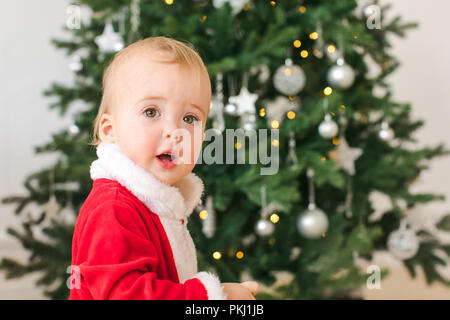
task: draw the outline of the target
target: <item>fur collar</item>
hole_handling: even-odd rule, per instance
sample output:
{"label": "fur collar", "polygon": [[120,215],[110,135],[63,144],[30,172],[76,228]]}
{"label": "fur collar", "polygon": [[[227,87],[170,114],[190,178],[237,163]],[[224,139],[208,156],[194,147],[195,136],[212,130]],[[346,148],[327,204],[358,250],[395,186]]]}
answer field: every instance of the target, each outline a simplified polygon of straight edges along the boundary
{"label": "fur collar", "polygon": [[97,147],[97,153],[98,159],[92,162],[90,169],[91,179],[107,178],[118,182],[129,190],[153,212],[163,217],[179,220],[188,218],[196,206],[200,203],[204,188],[202,180],[192,172],[172,186],[165,183],[159,180],[143,168],[138,165],[125,155],[120,149],[118,145],[107,142],[101,142]]}

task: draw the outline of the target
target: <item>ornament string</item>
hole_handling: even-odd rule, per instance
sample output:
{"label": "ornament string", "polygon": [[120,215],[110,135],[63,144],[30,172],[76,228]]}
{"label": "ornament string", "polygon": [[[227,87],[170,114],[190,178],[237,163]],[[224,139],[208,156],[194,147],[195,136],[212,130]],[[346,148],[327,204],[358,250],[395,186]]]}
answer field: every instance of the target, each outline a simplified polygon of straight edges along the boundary
{"label": "ornament string", "polygon": [[266,192],[266,184],[262,185],[260,189],[261,197],[261,215],[263,219],[266,218],[266,214],[267,215],[265,211],[266,211],[265,209],[267,205]]}
{"label": "ornament string", "polygon": [[309,210],[313,210],[316,208],[315,199],[314,180],[313,181],[314,175],[314,171],[312,168],[308,168],[307,170],[308,186],[308,198],[309,202],[308,207]]}

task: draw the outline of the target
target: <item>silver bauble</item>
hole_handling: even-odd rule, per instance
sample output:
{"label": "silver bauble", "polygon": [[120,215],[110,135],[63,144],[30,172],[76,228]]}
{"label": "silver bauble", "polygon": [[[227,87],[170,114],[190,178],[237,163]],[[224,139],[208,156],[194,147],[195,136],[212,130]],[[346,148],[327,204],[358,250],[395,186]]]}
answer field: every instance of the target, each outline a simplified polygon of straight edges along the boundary
{"label": "silver bauble", "polygon": [[331,119],[331,115],[326,113],[324,121],[320,124],[318,129],[321,136],[328,139],[336,137],[336,136],[338,132],[338,125]]}
{"label": "silver bauble", "polygon": [[389,127],[388,123],[384,121],[381,125],[381,129],[378,133],[378,135],[381,140],[389,142],[390,141],[394,138],[394,134],[393,130]]}
{"label": "silver bauble", "polygon": [[396,257],[401,260],[406,260],[411,258],[415,256],[419,249],[419,240],[416,234],[412,229],[406,228],[402,228],[391,233],[388,237],[387,242],[387,246],[390,252]]}
{"label": "silver bauble", "polygon": [[306,238],[311,239],[316,239],[321,237],[323,233],[326,233],[328,229],[329,223],[327,215],[319,208],[312,208],[314,209],[309,209],[300,215],[297,221],[297,227],[300,234]]}
{"label": "silver bauble", "polygon": [[341,89],[346,89],[352,86],[355,77],[355,73],[353,69],[347,64],[341,62],[334,66],[329,69],[327,76],[327,80],[331,86]]}
{"label": "silver bauble", "polygon": [[274,76],[274,85],[277,90],[282,93],[286,95],[293,96],[300,92],[304,88],[306,78],[304,73],[302,69],[298,65],[294,65],[291,59],[286,59],[285,65],[282,66],[277,69]]}
{"label": "silver bauble", "polygon": [[271,235],[274,231],[275,227],[273,223],[265,219],[261,219],[256,222],[255,230],[256,234],[257,234],[262,237]]}

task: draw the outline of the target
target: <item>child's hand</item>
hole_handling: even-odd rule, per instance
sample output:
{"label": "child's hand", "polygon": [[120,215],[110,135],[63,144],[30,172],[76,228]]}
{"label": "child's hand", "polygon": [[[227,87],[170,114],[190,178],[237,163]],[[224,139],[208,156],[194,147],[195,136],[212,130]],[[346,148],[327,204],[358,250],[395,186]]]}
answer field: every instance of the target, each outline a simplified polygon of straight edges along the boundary
{"label": "child's hand", "polygon": [[241,283],[222,283],[221,285],[224,287],[224,291],[227,295],[227,300],[255,300],[253,295],[257,293],[258,287],[257,282],[249,281]]}

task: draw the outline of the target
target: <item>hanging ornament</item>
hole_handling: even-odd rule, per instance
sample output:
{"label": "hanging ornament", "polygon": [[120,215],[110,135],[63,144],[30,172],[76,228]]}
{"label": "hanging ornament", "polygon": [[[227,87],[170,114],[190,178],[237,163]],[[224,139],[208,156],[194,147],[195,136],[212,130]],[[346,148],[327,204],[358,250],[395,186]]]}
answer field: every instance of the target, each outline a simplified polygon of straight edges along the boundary
{"label": "hanging ornament", "polygon": [[49,194],[50,192],[49,201],[44,205],[45,217],[45,218],[49,220],[52,219],[56,219],[58,215],[58,213],[61,207],[58,202],[54,193],[54,174],[53,167],[49,172]]}
{"label": "hanging ornament", "polygon": [[409,259],[413,257],[417,254],[420,245],[418,237],[412,229],[408,227],[406,221],[403,219],[400,224],[400,228],[398,230],[394,231],[388,236],[387,243],[388,250],[397,258],[401,260],[405,260]]}
{"label": "hanging ornament", "polygon": [[[266,115],[269,127],[273,127],[274,128],[281,124],[284,119],[287,112],[292,111],[298,111],[300,104],[300,98],[294,99],[289,99],[284,96],[278,96],[274,101],[267,103],[266,110]],[[273,125],[276,123],[278,125]]]}
{"label": "hanging ornament", "polygon": [[378,133],[379,138],[382,140],[387,142],[392,141],[392,140],[394,137],[394,133],[392,129],[390,127],[388,122],[384,120],[381,124],[381,129]]}
{"label": "hanging ornament", "polygon": [[80,71],[83,69],[83,66],[81,62],[81,57],[79,54],[75,54],[70,58],[69,67],[70,70],[75,72]]}
{"label": "hanging ornament", "polygon": [[243,87],[242,87],[238,96],[235,96],[229,97],[229,101],[237,106],[237,112],[240,116],[246,113],[252,114],[255,114],[255,103],[258,99],[258,95],[256,94],[251,94],[245,86]]}
{"label": "hanging ornament", "polygon": [[297,158],[295,150],[296,146],[295,134],[291,129],[290,134],[290,136],[288,144],[289,148],[287,160],[287,163],[291,165],[292,166],[296,166],[298,163],[298,158]]}
{"label": "hanging ornament", "polygon": [[310,239],[315,239],[320,238],[323,234],[327,232],[329,224],[328,217],[321,209],[317,208],[315,203],[314,184],[313,177],[314,179],[314,173],[313,169],[309,168],[307,170],[307,174],[309,190],[309,200],[308,209],[300,215],[297,221],[297,228],[300,234],[304,237]]}
{"label": "hanging ornament", "polygon": [[338,125],[332,120],[331,116],[328,112],[325,116],[324,120],[319,126],[319,134],[323,137],[329,139],[336,137],[336,136],[338,132]]}
{"label": "hanging ornament", "polygon": [[294,65],[292,59],[288,58],[285,60],[285,64],[277,69],[274,75],[274,85],[277,90],[282,93],[289,96],[293,96],[298,94],[304,87],[306,79],[305,75],[302,69],[298,65]]}
{"label": "hanging ornament", "polygon": [[213,6],[218,9],[221,8],[224,4],[228,2],[230,5],[232,9],[232,13],[235,15],[239,13],[244,7],[246,5],[249,3],[249,0],[213,0]]}
{"label": "hanging ornament", "polygon": [[225,124],[223,112],[224,108],[223,99],[223,84],[222,82],[223,78],[222,74],[218,74],[216,78],[216,87],[215,94],[212,99],[212,103],[211,108],[209,113],[209,117],[213,119],[212,127],[219,135],[223,132],[225,128]]}
{"label": "hanging ornament", "polygon": [[339,58],[336,63],[336,65],[332,66],[328,72],[327,76],[327,80],[330,85],[337,88],[342,89],[346,89],[352,86],[355,77],[355,73],[353,69],[347,64],[345,62],[343,58]]}
{"label": "hanging ornament", "polygon": [[209,194],[206,199],[206,207],[203,212],[204,214],[205,215],[201,216],[202,220],[202,231],[205,235],[207,238],[211,238],[214,236],[216,229],[216,215],[213,202],[213,197]]}
{"label": "hanging ornament", "polygon": [[117,52],[123,49],[124,45],[123,40],[119,33],[115,32],[111,21],[108,21],[105,26],[103,33],[95,38],[95,41],[101,52]]}
{"label": "hanging ornament", "polygon": [[351,175],[355,175],[355,162],[363,153],[362,149],[358,148],[350,148],[345,138],[345,135],[341,133],[339,138],[339,142],[337,147],[334,151],[330,152],[331,157],[337,160],[340,167],[346,171]]}
{"label": "hanging ornament", "polygon": [[248,78],[248,74],[244,72],[243,79],[243,85],[238,96],[233,96],[229,97],[229,102],[236,105],[237,109],[236,113],[241,117],[240,124],[246,131],[255,129],[256,125],[256,118],[255,114],[256,112],[255,103],[258,99],[258,95],[250,93],[247,88]]}
{"label": "hanging ornament", "polygon": [[255,227],[255,231],[259,236],[264,237],[271,235],[274,231],[275,227],[273,223],[267,219],[268,217],[268,211],[266,207],[266,186],[262,185],[260,190],[261,194],[261,216],[260,218],[257,222]]}

